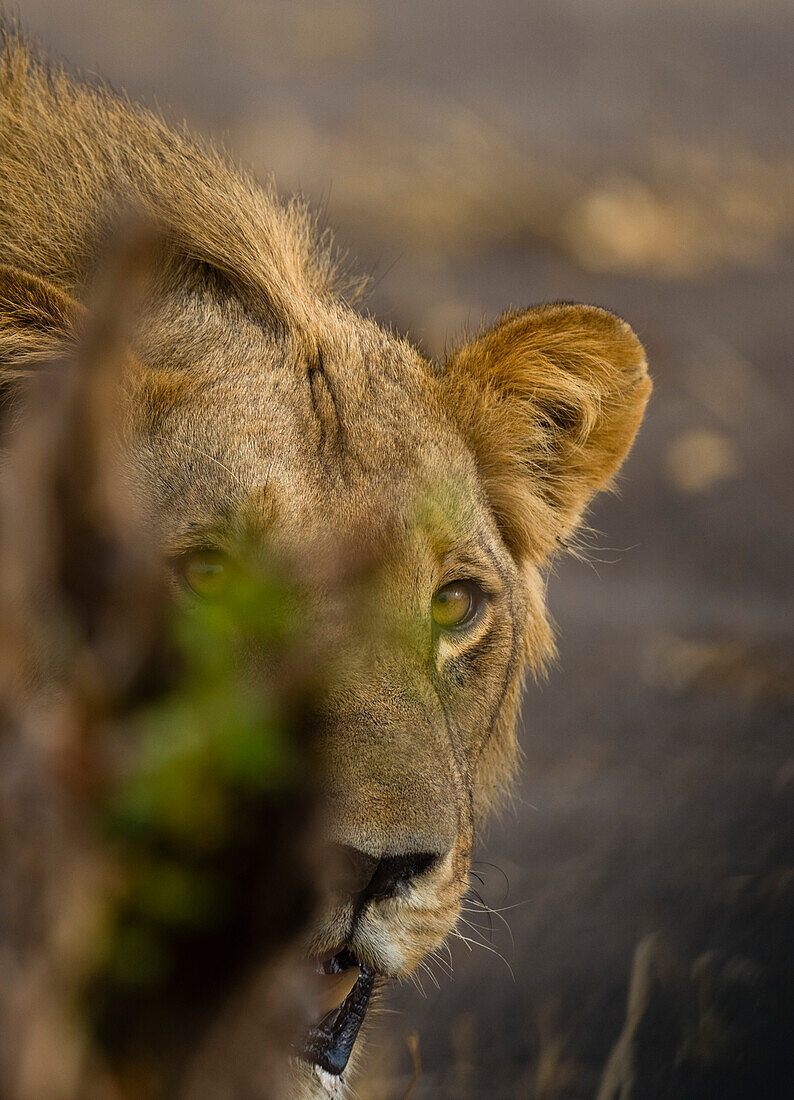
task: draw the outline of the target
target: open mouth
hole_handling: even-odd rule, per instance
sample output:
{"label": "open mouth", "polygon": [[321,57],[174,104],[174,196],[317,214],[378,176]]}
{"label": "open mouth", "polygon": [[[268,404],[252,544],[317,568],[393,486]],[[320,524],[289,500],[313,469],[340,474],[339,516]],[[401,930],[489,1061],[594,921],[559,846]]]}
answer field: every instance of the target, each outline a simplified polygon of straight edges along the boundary
{"label": "open mouth", "polygon": [[320,986],[320,1003],[324,1013],[318,1023],[310,1029],[305,1039],[302,1052],[303,1058],[336,1077],[344,1071],[366,1014],[375,979],[375,972],[357,959],[348,949],[344,948],[328,958],[318,959],[316,965]]}

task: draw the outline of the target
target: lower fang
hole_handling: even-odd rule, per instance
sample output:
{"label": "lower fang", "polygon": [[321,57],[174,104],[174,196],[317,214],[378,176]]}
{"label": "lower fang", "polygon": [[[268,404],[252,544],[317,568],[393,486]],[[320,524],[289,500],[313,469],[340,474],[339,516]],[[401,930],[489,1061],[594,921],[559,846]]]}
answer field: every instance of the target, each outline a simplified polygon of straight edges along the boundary
{"label": "lower fang", "polygon": [[324,975],[317,975],[315,979],[316,1001],[318,1008],[317,1019],[321,1018],[341,1005],[355,985],[360,975],[359,967],[353,967],[339,973]]}

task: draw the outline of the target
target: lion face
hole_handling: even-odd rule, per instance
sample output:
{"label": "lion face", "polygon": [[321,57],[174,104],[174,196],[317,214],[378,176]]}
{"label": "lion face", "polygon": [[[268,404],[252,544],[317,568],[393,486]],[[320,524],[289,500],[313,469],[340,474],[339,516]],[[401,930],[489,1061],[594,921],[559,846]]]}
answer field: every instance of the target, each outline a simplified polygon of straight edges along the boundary
{"label": "lion face", "polygon": [[[200,285],[190,294],[182,287],[155,297],[134,335],[125,428],[131,443],[131,478],[184,599],[202,598],[204,579],[214,584],[243,552],[282,565],[301,594],[307,640],[325,674],[318,718],[325,829],[320,910],[303,948],[321,984],[319,1022],[308,1032],[296,1095],[338,1095],[373,989],[386,979],[405,977],[454,928],[466,888],[475,830],[508,780],[516,758],[515,725],[523,676],[544,664],[553,650],[543,597],[543,571],[552,553],[569,539],[592,495],[612,478],[632,443],[650,390],[642,348],[626,323],[592,306],[547,306],[506,317],[437,367],[406,343],[340,304],[315,301],[309,327],[267,326],[217,287]],[[7,292],[37,296],[37,319],[48,307],[40,287],[13,276]],[[61,329],[71,307],[58,298],[52,328]]]}
{"label": "lion face", "polygon": [[306,597],[312,640],[327,675],[320,713],[320,750],[327,846],[322,907],[304,948],[328,986],[327,1014],[307,1039],[306,1060],[318,1069],[312,1081],[337,1079],[346,1067],[375,983],[406,975],[453,930],[466,889],[474,831],[512,770],[516,754],[514,731],[522,677],[547,659],[553,649],[542,596],[541,571],[553,548],[571,532],[591,494],[613,474],[633,438],[648,391],[642,351],[627,325],[588,307],[549,307],[506,319],[438,370],[409,345],[348,310],[327,308],[310,345],[291,333],[269,334],[240,315],[212,317],[202,302],[193,361],[170,367],[169,325],[153,324],[136,349],[146,366],[133,396],[138,481],[168,555],[180,562],[211,553],[215,571],[233,560],[240,540],[287,564]]}
{"label": "lion face", "polygon": [[[380,976],[405,976],[453,927],[465,887],[475,822],[489,799],[497,768],[507,772],[514,756],[513,729],[519,684],[527,659],[527,610],[532,576],[510,555],[489,505],[471,448],[449,408],[442,377],[415,350],[353,315],[328,326],[321,365],[305,362],[295,344],[262,340],[249,350],[250,360],[198,382],[190,375],[171,385],[169,410],[163,416],[145,385],[139,392],[139,480],[146,499],[159,501],[156,521],[168,557],[233,561],[239,541],[285,563],[306,596],[312,635],[328,680],[320,711],[321,762],[330,863],[326,909],[311,934],[312,955],[345,949]],[[545,621],[535,628],[545,645]]]}
{"label": "lion face", "polygon": [[374,987],[382,979],[406,975],[454,926],[464,891],[475,829],[508,779],[516,756],[514,729],[522,677],[552,654],[541,576],[552,554],[569,540],[592,496],[612,479],[631,445],[650,390],[642,347],[624,322],[593,307],[555,305],[506,316],[438,366],[340,301],[340,266],[302,203],[283,204],[217,154],[99,86],[85,87],[39,62],[16,36],[6,34],[0,118],[4,139],[0,212],[6,250],[0,270],[0,387],[14,389],[20,377],[70,348],[97,280],[114,210],[130,208],[156,231],[147,266],[146,303],[129,342],[125,433],[130,444],[130,477],[180,590],[191,577],[221,578],[243,552],[282,564],[301,593],[309,637],[325,676],[318,716],[326,833],[321,909],[304,949],[326,986],[324,1015],[307,1039],[302,1095],[336,1095]]}

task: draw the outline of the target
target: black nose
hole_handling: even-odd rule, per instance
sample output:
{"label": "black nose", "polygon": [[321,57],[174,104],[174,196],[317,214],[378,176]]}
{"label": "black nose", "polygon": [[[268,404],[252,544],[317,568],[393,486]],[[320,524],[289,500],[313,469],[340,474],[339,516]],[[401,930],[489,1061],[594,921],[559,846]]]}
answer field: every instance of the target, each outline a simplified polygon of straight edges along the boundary
{"label": "black nose", "polygon": [[343,868],[343,874],[340,883],[346,891],[354,895],[359,905],[367,901],[406,896],[415,880],[441,860],[441,854],[427,852],[388,856],[377,858],[352,847],[340,845],[339,849]]}

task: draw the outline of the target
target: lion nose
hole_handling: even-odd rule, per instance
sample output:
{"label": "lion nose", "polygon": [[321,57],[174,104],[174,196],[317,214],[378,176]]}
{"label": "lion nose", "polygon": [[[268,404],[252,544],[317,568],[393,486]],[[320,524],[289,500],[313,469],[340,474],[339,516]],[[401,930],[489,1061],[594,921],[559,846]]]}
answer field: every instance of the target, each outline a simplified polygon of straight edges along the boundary
{"label": "lion nose", "polygon": [[340,884],[345,891],[355,896],[357,903],[362,904],[367,901],[406,896],[416,879],[440,862],[443,857],[440,853],[422,852],[376,857],[348,845],[338,845],[341,867]]}

